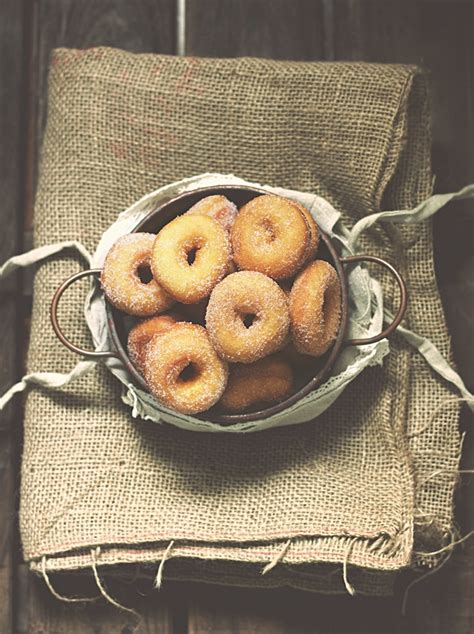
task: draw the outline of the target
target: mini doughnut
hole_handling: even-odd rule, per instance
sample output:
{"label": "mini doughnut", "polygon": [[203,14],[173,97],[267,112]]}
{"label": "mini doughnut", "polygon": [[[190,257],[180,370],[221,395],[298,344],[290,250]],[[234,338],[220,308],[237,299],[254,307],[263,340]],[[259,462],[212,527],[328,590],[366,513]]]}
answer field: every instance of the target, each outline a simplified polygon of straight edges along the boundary
{"label": "mini doughnut", "polygon": [[275,281],[261,273],[253,271],[241,271],[227,276],[212,291],[206,313],[206,326],[211,340],[218,354],[227,361],[243,363],[251,363],[279,349],[285,340],[289,329],[289,321],[288,302],[284,292]]}
{"label": "mini doughnut", "polygon": [[303,205],[295,201],[292,202],[298,207],[305,217],[308,223],[310,230],[310,239],[306,256],[305,255],[304,262],[306,263],[314,257],[318,248],[319,242],[319,231],[316,223],[313,217],[307,208]]}
{"label": "mini doughnut", "polygon": [[274,195],[262,195],[253,199],[241,208],[231,231],[231,236],[234,260],[239,269],[259,271],[275,279],[281,279],[292,277],[303,265],[309,255],[312,237],[311,228],[305,215],[293,201]]}
{"label": "mini doughnut", "polygon": [[212,217],[220,223],[226,231],[230,231],[238,212],[238,210],[235,204],[222,195],[211,195],[202,199],[195,204],[187,211],[185,215],[192,214],[200,214]]}
{"label": "mini doughnut", "polygon": [[128,337],[127,346],[129,357],[136,368],[144,375],[145,355],[145,350],[147,345],[154,336],[162,334],[170,329],[173,325],[182,320],[178,315],[170,314],[160,315],[146,319],[136,324],[130,331]]}
{"label": "mini doughnut", "polygon": [[[151,251],[155,238],[155,234],[143,233],[132,233],[123,236],[116,241],[107,254],[101,276],[101,284],[108,301],[119,310],[132,315],[141,316],[151,316],[162,312],[170,308],[174,301],[151,275]],[[140,274],[148,276],[143,282]]]}
{"label": "mini doughnut", "polygon": [[227,363],[219,358],[212,346],[205,328],[195,324],[177,323],[165,333],[152,339],[146,347],[145,358],[145,377],[151,393],[164,405],[185,414],[195,414],[210,409],[221,397],[227,384],[228,372]]}
{"label": "mini doughnut", "polygon": [[208,216],[195,214],[197,215],[184,215],[176,218],[162,228],[156,237],[152,250],[151,263],[153,275],[169,294],[181,303],[190,304],[195,303],[208,296],[214,287],[227,273],[230,259],[230,245],[228,234],[216,220]]}
{"label": "mini doughnut", "polygon": [[264,403],[268,405],[282,400],[291,394],[293,387],[293,373],[289,364],[278,355],[272,355],[251,364],[235,364],[230,366],[228,384],[220,401],[220,405],[227,410],[233,412],[238,412],[257,404]]}
{"label": "mini doughnut", "polygon": [[323,355],[329,348],[336,338],[339,330],[341,315],[341,285],[336,271],[328,262],[321,260],[317,260],[312,262],[299,274],[294,283],[290,294],[289,307],[292,338],[296,348],[299,352],[317,357]]}

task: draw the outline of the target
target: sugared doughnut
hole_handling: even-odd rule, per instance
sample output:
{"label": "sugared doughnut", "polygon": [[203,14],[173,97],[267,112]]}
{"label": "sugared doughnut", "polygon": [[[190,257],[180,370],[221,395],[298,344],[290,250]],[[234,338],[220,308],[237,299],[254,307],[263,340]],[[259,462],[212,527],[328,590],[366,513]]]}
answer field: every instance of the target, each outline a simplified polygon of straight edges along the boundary
{"label": "sugared doughnut", "polygon": [[233,412],[238,412],[257,404],[271,404],[282,400],[291,394],[293,387],[293,373],[290,365],[277,354],[260,360],[251,364],[235,364],[230,366],[228,383],[220,402],[224,409]]}
{"label": "sugared doughnut", "polygon": [[131,233],[119,238],[111,248],[106,257],[101,277],[101,284],[108,301],[118,309],[129,314],[139,316],[151,316],[167,310],[174,302],[152,275],[150,267],[152,247],[155,239],[155,235],[146,233]]}
{"label": "sugared doughnut", "polygon": [[310,239],[307,252],[304,258],[304,263],[307,263],[311,259],[313,259],[318,247],[319,243],[319,233],[317,225],[313,217],[307,208],[303,205],[295,201],[292,202],[298,207],[305,217],[308,223],[310,230]]}
{"label": "sugared doughnut", "polygon": [[312,262],[299,274],[294,283],[290,294],[289,307],[291,323],[291,333],[296,349],[300,352],[314,356],[321,356],[327,351],[336,338],[339,330],[341,315],[341,285],[336,271],[328,262],[321,260]]}
{"label": "sugared doughnut", "polygon": [[240,209],[231,231],[231,237],[234,260],[239,269],[258,271],[263,273],[274,279],[283,279],[293,276],[301,267],[309,256],[312,237],[311,228],[305,215],[293,201],[274,195],[264,195],[254,198]]}
{"label": "sugared doughnut", "polygon": [[163,404],[182,413],[193,414],[205,411],[214,405],[221,397],[227,384],[228,370],[227,363],[219,358],[212,346],[205,328],[196,324],[178,323],[165,333],[152,339],[146,347],[145,358],[145,377],[151,393]]}
{"label": "sugared doughnut", "polygon": [[214,287],[228,271],[230,256],[230,245],[228,234],[216,220],[208,216],[197,215],[184,215],[176,218],[162,228],[156,237],[152,250],[151,264],[154,277],[170,295],[180,302],[187,304],[195,303],[208,296]]}
{"label": "sugared doughnut", "polygon": [[200,214],[210,216],[216,220],[229,232],[234,222],[238,211],[235,204],[222,195],[212,195],[204,198],[196,203],[187,211],[185,215],[192,214]]}
{"label": "sugared doughnut", "polygon": [[128,337],[127,346],[129,357],[136,368],[144,375],[145,353],[145,348],[154,336],[162,334],[170,329],[173,325],[182,320],[177,314],[167,314],[165,315],[160,315],[146,319],[136,324],[130,331]]}
{"label": "sugared doughnut", "polygon": [[211,340],[220,356],[228,361],[243,363],[251,363],[279,349],[285,340],[289,327],[288,302],[284,292],[275,281],[261,273],[253,271],[241,271],[225,277],[212,291],[206,313],[206,326]]}

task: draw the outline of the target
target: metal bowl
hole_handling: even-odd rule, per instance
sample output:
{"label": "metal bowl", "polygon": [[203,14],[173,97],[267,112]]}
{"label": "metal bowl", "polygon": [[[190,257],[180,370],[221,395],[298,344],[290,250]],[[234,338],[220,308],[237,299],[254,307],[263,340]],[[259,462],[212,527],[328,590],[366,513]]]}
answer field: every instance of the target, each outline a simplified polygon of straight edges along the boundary
{"label": "metal bowl", "polygon": [[[403,318],[407,305],[407,292],[405,283],[399,272],[387,261],[371,255],[362,255],[342,257],[338,254],[333,242],[320,228],[320,241],[318,252],[318,259],[325,259],[333,265],[337,272],[341,286],[341,320],[338,335],[330,350],[323,356],[312,360],[311,373],[291,396],[268,407],[237,414],[226,413],[215,407],[196,417],[225,425],[264,419],[284,410],[317,388],[330,373],[343,346],[374,343],[386,337],[396,328]],[[348,282],[344,266],[365,261],[375,262],[389,270],[395,278],[400,289],[400,306],[392,322],[379,334],[369,338],[345,340],[345,335],[349,318],[348,301]],[[71,350],[89,359],[116,357],[122,362],[139,388],[149,391],[143,378],[131,362],[127,353],[127,337],[131,322],[130,317],[119,311],[106,301],[108,329],[114,346],[114,350],[100,352],[84,350],[73,344],[63,333],[58,323],[57,312],[59,300],[66,289],[77,280],[90,275],[99,276],[102,269],[89,269],[73,275],[63,282],[55,293],[51,305],[51,318],[54,331],[62,343]],[[239,208],[253,198],[269,192],[251,187],[226,185],[196,189],[163,202],[151,212],[134,228],[133,232],[158,233],[161,228],[177,216],[182,214],[203,197],[217,194],[224,195],[235,203]]]}

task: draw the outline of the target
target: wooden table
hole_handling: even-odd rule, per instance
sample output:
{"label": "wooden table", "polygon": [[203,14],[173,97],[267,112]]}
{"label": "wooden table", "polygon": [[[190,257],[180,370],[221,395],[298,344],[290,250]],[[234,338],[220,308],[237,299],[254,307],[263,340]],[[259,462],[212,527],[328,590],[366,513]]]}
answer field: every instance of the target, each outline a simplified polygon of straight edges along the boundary
{"label": "wooden table", "polygon": [[[0,160],[0,216],[1,220],[0,261],[30,247],[39,149],[46,116],[46,85],[49,54],[53,47],[115,46],[132,51],[207,56],[255,55],[283,59],[332,60],[339,59],[418,63],[428,68],[432,75],[434,124],[433,160],[437,191],[452,191],[474,180],[474,39],[474,2],[467,0],[29,0],[2,0],[0,4],[1,131]],[[146,592],[139,582],[125,591],[116,589],[145,616],[139,632],[180,633],[334,633],[365,632],[469,634],[474,631],[474,539],[460,547],[442,570],[412,590],[406,618],[400,615],[400,600],[318,596],[289,590],[261,591],[166,583],[160,594]],[[94,607],[72,607],[54,600],[22,561],[17,527],[18,481],[22,438],[21,405],[17,402],[0,419],[0,634],[21,633],[131,632],[130,618],[104,603]],[[435,220],[436,261],[438,278],[452,335],[456,362],[471,391],[474,387],[473,338],[474,292],[473,203],[450,205]],[[22,374],[31,302],[31,281],[27,274],[3,282],[0,288],[0,336],[2,343],[1,392]],[[474,527],[473,476],[464,476],[457,497],[457,520],[463,534]],[[464,444],[463,469],[474,468],[474,435],[471,427]],[[77,580],[65,579],[66,586],[75,587]]]}

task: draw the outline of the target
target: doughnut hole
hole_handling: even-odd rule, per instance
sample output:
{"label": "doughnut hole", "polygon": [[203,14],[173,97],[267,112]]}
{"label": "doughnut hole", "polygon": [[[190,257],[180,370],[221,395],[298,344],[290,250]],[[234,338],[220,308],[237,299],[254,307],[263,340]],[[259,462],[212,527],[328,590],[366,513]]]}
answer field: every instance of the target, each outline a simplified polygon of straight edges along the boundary
{"label": "doughnut hole", "polygon": [[187,363],[180,372],[177,378],[177,384],[182,383],[187,384],[198,379],[201,372],[201,368],[197,363],[193,362],[187,362]]}
{"label": "doughnut hole", "polygon": [[147,261],[143,262],[138,265],[137,271],[137,275],[141,283],[147,285],[153,280],[153,276],[151,270],[150,261],[148,257]]}
{"label": "doughnut hole", "polygon": [[257,315],[253,313],[243,312],[245,313],[240,313],[240,315],[244,325],[247,329],[251,327],[254,323],[256,318],[257,318]]}
{"label": "doughnut hole", "polygon": [[270,219],[265,218],[259,223],[261,230],[261,237],[262,241],[268,244],[271,244],[276,241],[278,228],[275,225]]}

